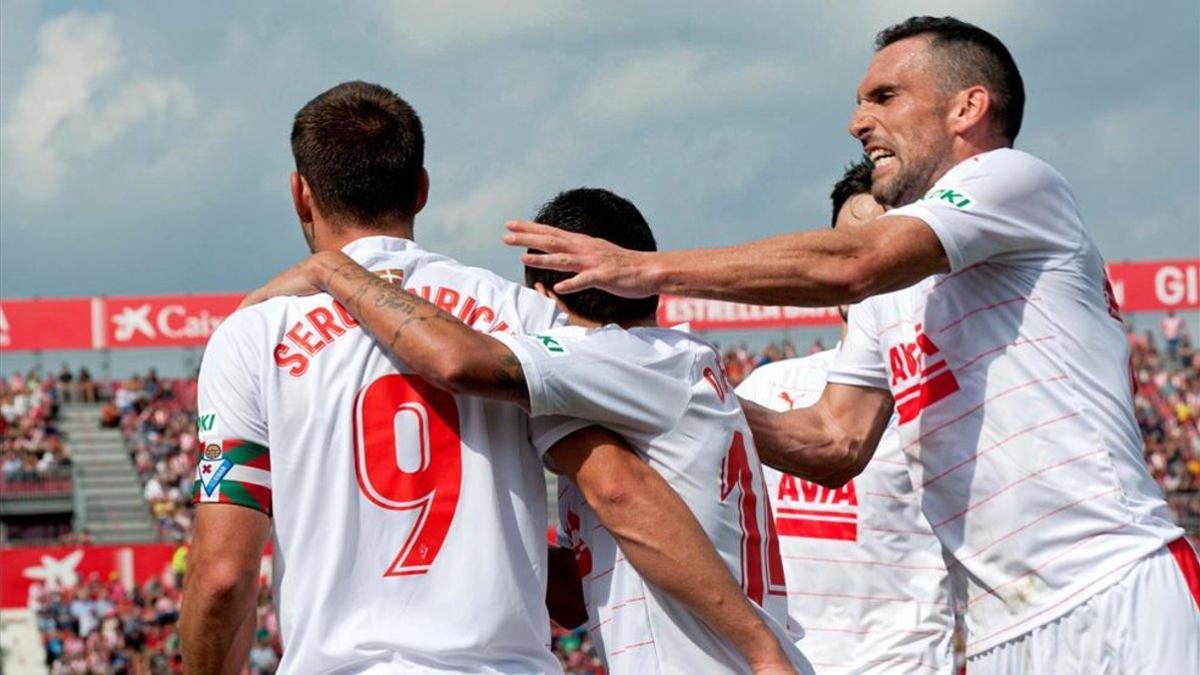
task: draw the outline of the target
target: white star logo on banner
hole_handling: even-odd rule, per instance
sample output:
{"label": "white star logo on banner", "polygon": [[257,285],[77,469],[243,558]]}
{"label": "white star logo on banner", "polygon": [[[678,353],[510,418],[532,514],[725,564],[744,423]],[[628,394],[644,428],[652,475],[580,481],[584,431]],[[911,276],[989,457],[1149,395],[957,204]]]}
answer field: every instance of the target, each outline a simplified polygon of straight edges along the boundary
{"label": "white star logo on banner", "polygon": [[84,550],[77,550],[59,559],[46,555],[41,556],[41,566],[27,567],[22,573],[26,578],[43,581],[48,589],[61,589],[77,585],[79,578],[76,569],[84,554]]}
{"label": "white star logo on banner", "polygon": [[135,333],[140,333],[149,338],[155,338],[155,331],[150,321],[149,314],[151,308],[148,303],[135,308],[129,306],[121,310],[120,314],[114,316],[110,319],[117,325],[114,335],[115,339],[120,342],[129,341]]}

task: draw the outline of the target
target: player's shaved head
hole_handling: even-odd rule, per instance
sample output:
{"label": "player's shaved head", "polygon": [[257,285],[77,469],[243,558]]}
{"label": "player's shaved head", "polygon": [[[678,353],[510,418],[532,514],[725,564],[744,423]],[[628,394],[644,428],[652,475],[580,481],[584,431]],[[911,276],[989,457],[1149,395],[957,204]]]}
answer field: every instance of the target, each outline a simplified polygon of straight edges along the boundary
{"label": "player's shaved head", "polygon": [[411,219],[417,210],[423,169],[424,139],[421,121],[412,107],[393,91],[376,84],[353,81],[340,84],[315,97],[296,114],[291,136],[291,143],[298,173],[307,181],[317,206],[327,215],[349,217],[360,227],[384,223],[398,218]]}
{"label": "player's shaved head", "polygon": [[976,26],[952,17],[919,16],[910,18],[881,31],[876,38],[876,51],[881,50],[904,39],[920,36],[928,37],[934,59],[932,63],[943,91],[953,92],[977,85],[983,85],[989,92],[996,131],[1011,144],[1018,134],[1022,124],[1025,95],[1022,76],[1010,52],[996,36]]}
{"label": "player's shaved head", "polygon": [[[579,188],[562,192],[541,207],[534,219],[539,223],[606,240],[624,248],[639,251],[656,251],[656,242],[650,227],[638,209],[629,201],[607,190],[592,188]],[[595,288],[563,295],[558,298],[571,312],[585,319],[605,324],[640,321],[657,314],[658,295],[642,298],[623,298]],[[552,289],[555,284],[572,276],[568,273],[525,267],[526,284],[531,287],[540,282],[546,289]]]}

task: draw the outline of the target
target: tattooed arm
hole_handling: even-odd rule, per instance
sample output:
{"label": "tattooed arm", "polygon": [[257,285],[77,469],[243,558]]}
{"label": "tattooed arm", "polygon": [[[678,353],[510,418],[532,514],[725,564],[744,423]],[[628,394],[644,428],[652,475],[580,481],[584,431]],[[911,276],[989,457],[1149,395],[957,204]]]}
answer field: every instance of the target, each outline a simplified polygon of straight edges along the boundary
{"label": "tattooed arm", "polygon": [[527,407],[529,398],[521,363],[508,347],[498,340],[472,329],[435,305],[381,278],[341,252],[323,252],[314,255],[285,273],[249,298],[279,295],[282,287],[294,292],[298,282],[310,284],[314,292],[323,291],[335,297],[381,344],[434,386],[448,391],[520,403]]}

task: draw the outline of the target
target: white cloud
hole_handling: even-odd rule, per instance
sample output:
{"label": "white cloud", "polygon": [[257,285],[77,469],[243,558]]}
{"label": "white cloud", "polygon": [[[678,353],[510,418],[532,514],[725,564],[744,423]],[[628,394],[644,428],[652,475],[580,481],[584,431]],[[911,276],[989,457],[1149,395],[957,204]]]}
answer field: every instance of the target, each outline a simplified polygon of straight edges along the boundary
{"label": "white cloud", "polygon": [[426,55],[484,48],[498,41],[531,37],[551,29],[559,30],[576,25],[586,17],[583,3],[540,0],[504,1],[500,0],[462,0],[452,3],[442,3],[418,0],[409,2],[372,2],[367,15],[395,38],[394,46],[406,52]]}
{"label": "white cloud", "polygon": [[169,78],[130,75],[114,18],[106,14],[90,14],[74,11],[46,21],[37,33],[37,60],[26,75],[6,119],[0,125],[0,137],[4,145],[5,191],[9,196],[41,202],[57,196],[68,173],[81,161],[90,158],[141,124],[153,131],[153,125],[172,115],[190,116],[195,109],[191,92],[182,82]]}
{"label": "white cloud", "polygon": [[715,107],[742,104],[748,99],[761,104],[762,99],[780,96],[796,82],[796,68],[771,60],[762,59],[731,63],[715,58],[696,48],[677,46],[630,57],[592,77],[578,94],[573,104],[577,113],[593,121],[603,123],[626,122],[648,114],[670,113],[685,110],[709,110]]}

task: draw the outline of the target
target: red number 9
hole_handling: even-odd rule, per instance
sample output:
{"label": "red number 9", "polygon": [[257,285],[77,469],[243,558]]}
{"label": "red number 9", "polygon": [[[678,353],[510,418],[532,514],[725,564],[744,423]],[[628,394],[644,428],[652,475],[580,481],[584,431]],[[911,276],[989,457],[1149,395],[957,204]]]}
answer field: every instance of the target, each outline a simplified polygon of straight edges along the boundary
{"label": "red number 9", "polygon": [[462,478],[462,455],[457,406],[453,395],[433,387],[415,375],[390,374],[376,379],[360,391],[355,404],[354,430],[356,473],[360,490],[372,503],[384,509],[404,511],[418,509],[417,521],[400,551],[384,573],[384,577],[423,574],[430,569],[448,533],[456,510]]}

